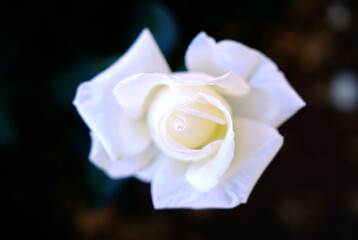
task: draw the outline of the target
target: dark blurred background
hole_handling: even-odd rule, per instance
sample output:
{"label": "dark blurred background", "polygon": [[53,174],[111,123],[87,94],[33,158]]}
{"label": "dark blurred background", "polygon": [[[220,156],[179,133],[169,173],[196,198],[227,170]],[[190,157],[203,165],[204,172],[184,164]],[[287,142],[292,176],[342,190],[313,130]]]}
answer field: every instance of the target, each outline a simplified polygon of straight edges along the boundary
{"label": "dark blurred background", "polygon": [[[21,236],[32,236],[40,239],[268,239],[358,239],[358,1],[323,0],[187,1],[147,1],[109,2],[97,0],[57,1],[2,1],[0,3],[0,124],[1,200],[2,235],[11,234],[9,240]],[[263,52],[275,60],[308,105],[279,129],[285,139],[285,144],[254,189],[247,204],[230,210],[171,210],[153,211],[149,185],[130,178],[116,181],[110,180],[87,160],[90,143],[87,128],[71,104],[77,85],[104,69],[128,49],[143,27],[150,28],[173,70],[183,70],[185,51],[192,38],[202,30],[219,40],[227,38],[240,41]]]}

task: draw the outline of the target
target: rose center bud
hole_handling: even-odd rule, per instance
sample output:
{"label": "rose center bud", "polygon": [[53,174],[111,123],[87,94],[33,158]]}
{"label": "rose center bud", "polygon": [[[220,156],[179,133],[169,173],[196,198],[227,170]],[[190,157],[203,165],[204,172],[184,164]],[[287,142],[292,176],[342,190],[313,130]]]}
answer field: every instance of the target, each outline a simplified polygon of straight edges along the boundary
{"label": "rose center bud", "polygon": [[179,143],[189,148],[193,149],[200,148],[204,146],[209,143],[217,128],[217,124],[210,120],[206,119],[187,113],[176,111],[174,111],[167,120],[167,130],[173,139]]}
{"label": "rose center bud", "polygon": [[226,125],[226,119],[222,112],[211,104],[199,102],[195,102],[179,108],[170,113],[166,120],[166,130],[172,139],[190,149],[199,149],[211,142],[224,137]]}

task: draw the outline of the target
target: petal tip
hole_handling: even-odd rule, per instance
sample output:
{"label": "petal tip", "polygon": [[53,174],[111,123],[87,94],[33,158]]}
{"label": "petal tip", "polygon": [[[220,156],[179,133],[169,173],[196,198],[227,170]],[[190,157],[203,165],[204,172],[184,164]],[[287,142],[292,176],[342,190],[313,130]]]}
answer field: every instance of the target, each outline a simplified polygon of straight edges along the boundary
{"label": "petal tip", "polygon": [[200,31],[197,35],[196,37],[203,37],[208,38],[209,37],[207,33],[204,31]]}
{"label": "petal tip", "polygon": [[300,96],[298,107],[299,105],[299,109],[301,109],[307,106],[307,104]]}
{"label": "petal tip", "polygon": [[147,39],[149,38],[154,40],[154,37],[152,33],[149,28],[143,28],[138,37],[138,39],[147,38]]}

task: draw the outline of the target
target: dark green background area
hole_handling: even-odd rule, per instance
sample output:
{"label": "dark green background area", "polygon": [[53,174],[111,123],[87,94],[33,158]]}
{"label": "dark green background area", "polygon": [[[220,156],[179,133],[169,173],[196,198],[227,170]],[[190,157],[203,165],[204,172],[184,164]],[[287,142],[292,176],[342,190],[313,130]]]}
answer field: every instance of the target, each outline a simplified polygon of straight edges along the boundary
{"label": "dark green background area", "polygon": [[[358,1],[290,0],[221,1],[216,0],[198,1],[144,1],[112,2],[95,0],[63,1],[0,1],[0,119],[1,203],[2,235],[10,234],[8,238],[32,236],[38,239],[268,239],[358,239],[358,108],[343,111],[333,104],[330,95],[332,79],[341,71],[356,73],[358,66]],[[279,131],[285,138],[284,146],[257,183],[247,203],[231,210],[153,210],[149,186],[134,179],[110,180],[87,160],[90,144],[88,129],[71,104],[78,84],[93,77],[125,52],[144,27],[149,27],[173,70],[183,70],[185,50],[194,36],[203,30],[218,40],[233,39],[260,50],[276,61],[292,85],[307,103],[306,107],[281,127]],[[327,12],[335,3],[342,4],[351,16],[351,23],[347,29],[335,29],[327,18]]]}

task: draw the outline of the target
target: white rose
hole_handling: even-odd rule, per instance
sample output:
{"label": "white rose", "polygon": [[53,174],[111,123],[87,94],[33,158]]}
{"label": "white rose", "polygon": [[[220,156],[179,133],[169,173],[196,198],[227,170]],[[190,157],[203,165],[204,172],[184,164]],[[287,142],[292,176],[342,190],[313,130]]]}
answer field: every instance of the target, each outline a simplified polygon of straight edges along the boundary
{"label": "white rose", "polygon": [[90,129],[92,144],[89,158],[95,165],[103,170],[112,178],[135,176],[141,180],[151,182],[151,191],[154,207],[158,209],[167,208],[231,208],[246,202],[251,191],[262,173],[282,145],[283,139],[276,128],[305,105],[273,62],[261,53],[242,44],[231,40],[224,40],[217,43],[203,32],[196,37],[189,46],[184,59],[189,71],[172,73],[149,30],[145,29],[132,46],[123,56],[107,69],[89,81],[81,84],[78,88],[74,102],[79,113]]}

